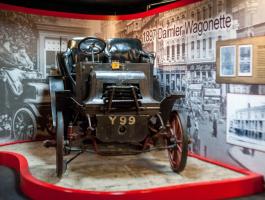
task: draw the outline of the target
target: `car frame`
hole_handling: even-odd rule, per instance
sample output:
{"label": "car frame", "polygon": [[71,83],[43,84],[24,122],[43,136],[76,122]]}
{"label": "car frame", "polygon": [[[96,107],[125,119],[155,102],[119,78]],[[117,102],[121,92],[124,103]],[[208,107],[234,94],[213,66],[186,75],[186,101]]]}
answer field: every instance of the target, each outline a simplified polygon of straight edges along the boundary
{"label": "car frame", "polygon": [[[158,81],[153,75],[153,71],[154,55],[143,51],[141,41],[135,38],[115,38],[107,40],[106,42],[102,39],[94,37],[87,37],[85,38],[75,38],[69,41],[67,51],[59,54],[58,55],[59,70],[54,72],[49,78],[50,86],[52,118],[53,118],[53,125],[56,130],[56,172],[58,177],[62,177],[69,163],[81,154],[87,151],[91,151],[91,146],[96,153],[103,155],[122,155],[135,154],[157,150],[167,150],[171,167],[174,172],[181,172],[186,166],[189,139],[181,122],[182,118],[178,111],[171,111],[176,100],[184,97],[184,94],[170,94],[163,98],[159,95],[160,88]],[[75,151],[77,152],[73,157],[67,160],[65,156]]]}

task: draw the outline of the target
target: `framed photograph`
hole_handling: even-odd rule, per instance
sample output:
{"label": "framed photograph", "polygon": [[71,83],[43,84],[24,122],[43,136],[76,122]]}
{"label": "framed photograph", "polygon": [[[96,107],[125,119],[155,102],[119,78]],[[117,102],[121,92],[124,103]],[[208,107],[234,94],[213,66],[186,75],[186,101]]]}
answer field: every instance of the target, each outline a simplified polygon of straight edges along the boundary
{"label": "framed photograph", "polygon": [[227,93],[227,126],[226,130],[227,136],[227,142],[236,145],[262,151],[265,151],[265,95],[255,95],[239,94]]}
{"label": "framed photograph", "polygon": [[238,48],[238,76],[252,76],[252,64],[253,56],[252,49],[252,45],[239,45]]}
{"label": "framed photograph", "polygon": [[220,76],[223,77],[234,77],[236,74],[236,46],[234,45],[232,46],[224,46],[220,47]]}

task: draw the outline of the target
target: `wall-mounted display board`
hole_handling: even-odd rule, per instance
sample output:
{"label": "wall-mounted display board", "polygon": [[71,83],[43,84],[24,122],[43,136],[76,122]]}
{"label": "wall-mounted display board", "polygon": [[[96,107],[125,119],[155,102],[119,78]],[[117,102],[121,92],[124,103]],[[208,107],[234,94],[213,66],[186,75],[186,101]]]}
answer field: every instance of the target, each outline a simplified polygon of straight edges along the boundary
{"label": "wall-mounted display board", "polygon": [[255,84],[265,84],[265,37],[263,36],[261,37],[255,37],[240,39],[234,39],[221,41],[217,41],[216,48],[216,63],[217,69],[216,76],[216,80],[218,83]]}

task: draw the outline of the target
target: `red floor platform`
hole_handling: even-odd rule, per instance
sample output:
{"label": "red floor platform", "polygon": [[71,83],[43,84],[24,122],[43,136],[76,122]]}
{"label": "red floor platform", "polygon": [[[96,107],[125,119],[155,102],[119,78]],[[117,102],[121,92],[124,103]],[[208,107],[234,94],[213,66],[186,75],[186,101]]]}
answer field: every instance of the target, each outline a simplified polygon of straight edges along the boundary
{"label": "red floor platform", "polygon": [[[20,179],[20,185],[21,189],[25,195],[33,199],[53,199],[57,198],[66,200],[70,199],[81,200],[85,199],[88,200],[131,200],[135,199],[139,200],[146,199],[144,200],[168,199],[172,199],[172,197],[180,199],[190,199],[194,198],[199,199],[222,199],[245,196],[264,191],[264,185],[263,176],[246,170],[231,166],[215,161],[211,160],[192,154],[189,155],[205,162],[220,166],[226,168],[244,175],[243,177],[237,178],[227,179],[216,181],[193,183],[164,187],[148,189],[125,191],[104,192],[103,191],[80,190],[61,187],[39,180],[31,175],[26,158],[21,154],[10,152],[0,152],[0,164],[14,169],[19,173]],[[0,144],[0,146],[12,145],[24,142],[24,141],[11,143]]]}

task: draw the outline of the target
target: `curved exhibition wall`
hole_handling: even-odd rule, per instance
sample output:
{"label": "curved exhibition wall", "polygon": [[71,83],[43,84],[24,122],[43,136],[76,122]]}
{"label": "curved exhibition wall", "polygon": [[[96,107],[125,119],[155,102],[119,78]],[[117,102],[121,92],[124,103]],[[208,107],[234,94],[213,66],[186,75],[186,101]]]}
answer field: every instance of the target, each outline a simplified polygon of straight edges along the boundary
{"label": "curved exhibition wall", "polygon": [[[185,1],[150,12],[133,15],[108,17],[60,13],[28,9],[0,4],[0,86],[1,90],[0,113],[0,143],[28,138],[23,135],[26,129],[37,133],[36,138],[47,138],[52,130],[50,120],[49,94],[47,80],[50,70],[57,67],[56,52],[65,51],[68,39],[79,36],[97,36],[105,39],[113,37],[133,37],[140,38],[146,51],[156,52],[155,73],[161,81],[161,92],[165,95],[170,92],[184,92],[186,96],[185,100],[174,106],[184,111],[185,124],[189,126],[187,130],[193,140],[190,151],[203,156],[213,158],[223,162],[247,168],[251,170],[265,174],[265,165],[263,161],[265,148],[265,85],[217,84],[215,80],[216,74],[216,41],[257,36],[265,34],[265,17],[263,13],[265,2],[261,0],[248,1],[226,0],[204,0],[189,5],[190,1]],[[232,125],[242,123],[244,116],[248,117],[245,126],[249,126],[251,130],[250,134],[245,134],[246,127],[241,126],[240,133],[236,132]]]}

